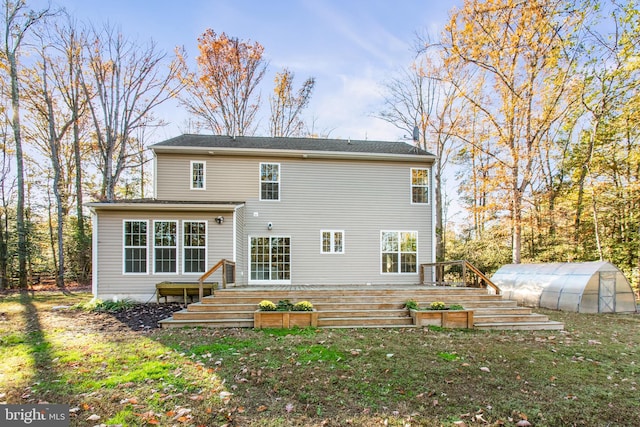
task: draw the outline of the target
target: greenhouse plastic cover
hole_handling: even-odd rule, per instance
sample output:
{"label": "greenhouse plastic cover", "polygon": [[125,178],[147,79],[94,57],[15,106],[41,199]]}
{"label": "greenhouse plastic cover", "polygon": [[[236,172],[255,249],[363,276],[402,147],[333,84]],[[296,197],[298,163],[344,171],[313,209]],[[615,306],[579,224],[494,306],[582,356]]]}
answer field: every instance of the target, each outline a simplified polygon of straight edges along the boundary
{"label": "greenhouse plastic cover", "polygon": [[532,307],[540,307],[568,311],[591,313],[637,312],[635,293],[621,271],[610,262],[602,262],[564,263],[530,264],[511,264],[503,266],[490,279],[502,290],[504,298],[515,300],[520,304]]}

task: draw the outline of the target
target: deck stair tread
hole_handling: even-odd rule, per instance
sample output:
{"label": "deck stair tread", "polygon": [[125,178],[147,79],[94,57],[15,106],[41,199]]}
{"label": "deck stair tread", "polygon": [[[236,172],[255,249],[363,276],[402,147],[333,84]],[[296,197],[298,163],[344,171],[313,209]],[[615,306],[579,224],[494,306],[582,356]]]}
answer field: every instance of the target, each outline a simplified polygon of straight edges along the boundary
{"label": "deck stair tread", "polygon": [[487,330],[560,330],[564,329],[564,325],[562,322],[552,321],[548,321],[544,322],[474,322],[474,329]]}
{"label": "deck stair tread", "polygon": [[408,299],[416,300],[422,308],[434,301],[442,301],[448,304],[461,304],[467,309],[474,310],[474,327],[481,329],[521,329],[525,330],[544,329],[563,329],[563,323],[549,321],[547,316],[532,313],[531,308],[519,307],[515,301],[503,299],[501,295],[489,294],[486,290],[474,288],[455,288],[407,286],[403,287],[334,287],[322,289],[300,286],[299,289],[264,289],[230,288],[215,291],[214,295],[203,298],[202,302],[190,303],[186,309],[177,312],[171,317],[160,322],[162,327],[203,326],[208,327],[253,327],[253,316],[259,302],[266,299],[276,302],[287,299],[294,303],[303,300],[310,301],[318,313],[318,327],[335,328],[413,327],[413,322],[404,306]]}

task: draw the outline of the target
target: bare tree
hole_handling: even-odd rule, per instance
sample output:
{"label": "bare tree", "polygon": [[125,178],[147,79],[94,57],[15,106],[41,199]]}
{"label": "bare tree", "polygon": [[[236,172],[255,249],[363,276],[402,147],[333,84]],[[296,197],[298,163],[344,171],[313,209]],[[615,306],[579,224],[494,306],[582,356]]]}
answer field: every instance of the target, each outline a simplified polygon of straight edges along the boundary
{"label": "bare tree", "polygon": [[56,265],[56,285],[61,288],[65,288],[65,269],[64,228],[70,207],[68,203],[70,189],[67,184],[70,171],[63,167],[63,158],[67,158],[70,153],[70,146],[65,147],[66,136],[74,124],[74,116],[67,110],[62,110],[58,104],[60,98],[60,91],[52,74],[52,69],[60,68],[59,59],[49,53],[51,49],[47,41],[40,39],[40,57],[32,69],[25,96],[30,112],[31,121],[35,125],[31,137],[35,144],[51,161],[52,189],[55,198],[56,212],[56,244],[52,248],[57,247],[57,260],[55,252],[53,258]]}
{"label": "bare tree", "polygon": [[25,0],[3,0],[3,35],[2,58],[9,75],[12,116],[11,123],[15,148],[17,184],[17,197],[16,224],[18,239],[18,285],[22,290],[27,288],[27,232],[25,224],[25,198],[24,159],[22,143],[22,135],[20,107],[21,107],[19,78],[20,70],[19,57],[25,38],[36,24],[52,14],[49,9],[38,11],[28,10]]}
{"label": "bare tree", "polygon": [[85,95],[82,85],[82,77],[84,58],[84,47],[86,43],[86,34],[78,29],[77,25],[69,18],[66,25],[57,27],[54,46],[63,58],[60,67],[54,67],[53,72],[61,98],[71,115],[72,121],[73,159],[75,182],[76,217],[74,258],[75,257],[77,281],[81,284],[85,285],[90,283],[91,245],[90,239],[87,235],[83,207],[84,190],[83,177],[83,166],[85,153],[89,150],[82,136],[82,130],[87,120],[88,99]]}
{"label": "bare tree", "polygon": [[315,78],[308,78],[299,89],[295,96],[293,88],[294,73],[286,69],[282,72],[276,74],[274,92],[269,100],[271,109],[270,124],[271,137],[281,137],[300,136],[304,128],[304,123],[300,117],[303,110],[307,107],[310,100],[315,83]]}
{"label": "bare tree", "polygon": [[102,176],[101,199],[112,201],[115,197],[115,189],[122,171],[130,167],[131,158],[136,152],[132,149],[133,133],[137,128],[147,125],[152,119],[153,109],[174,95],[173,83],[177,72],[177,63],[172,61],[166,69],[164,65],[166,54],[158,50],[154,42],[150,42],[144,47],[131,40],[126,38],[112,27],[106,26],[101,30],[93,29],[86,51],[87,66],[83,78],[83,86],[85,94],[90,100],[88,107],[95,132],[97,154],[99,158],[98,167]]}
{"label": "bare tree", "polygon": [[441,261],[445,259],[443,186],[444,172],[454,147],[455,139],[452,131],[462,119],[462,112],[455,86],[446,81],[442,67],[425,56],[420,60],[415,62],[409,69],[385,85],[385,109],[379,113],[378,117],[411,134],[415,125],[419,129],[419,138],[415,142],[420,148],[434,152],[436,159],[433,173],[436,211],[436,260]]}

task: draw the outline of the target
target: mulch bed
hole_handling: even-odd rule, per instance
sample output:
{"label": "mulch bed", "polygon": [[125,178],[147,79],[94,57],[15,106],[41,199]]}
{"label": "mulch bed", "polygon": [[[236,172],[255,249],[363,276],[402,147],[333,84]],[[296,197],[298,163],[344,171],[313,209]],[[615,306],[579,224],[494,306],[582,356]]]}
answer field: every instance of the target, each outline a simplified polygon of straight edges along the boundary
{"label": "mulch bed", "polygon": [[135,331],[156,329],[160,327],[158,322],[171,316],[173,312],[178,311],[185,307],[179,303],[166,303],[162,304],[152,303],[146,304],[135,304],[134,306],[115,312],[104,312],[108,315],[111,316]]}

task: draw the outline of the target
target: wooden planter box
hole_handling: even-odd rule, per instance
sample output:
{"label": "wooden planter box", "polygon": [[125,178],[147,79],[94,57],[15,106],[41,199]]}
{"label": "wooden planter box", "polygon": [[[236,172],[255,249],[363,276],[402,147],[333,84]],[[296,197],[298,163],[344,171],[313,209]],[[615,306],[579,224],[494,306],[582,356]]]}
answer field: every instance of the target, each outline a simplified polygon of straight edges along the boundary
{"label": "wooden planter box", "polygon": [[310,311],[264,311],[258,310],[254,312],[254,328],[289,328],[298,327],[302,328],[311,326],[315,327],[317,326],[318,314],[316,310]]}
{"label": "wooden planter box", "polygon": [[410,312],[414,325],[419,326],[437,326],[445,328],[458,328],[469,329],[473,328],[473,310],[415,310],[411,309]]}

